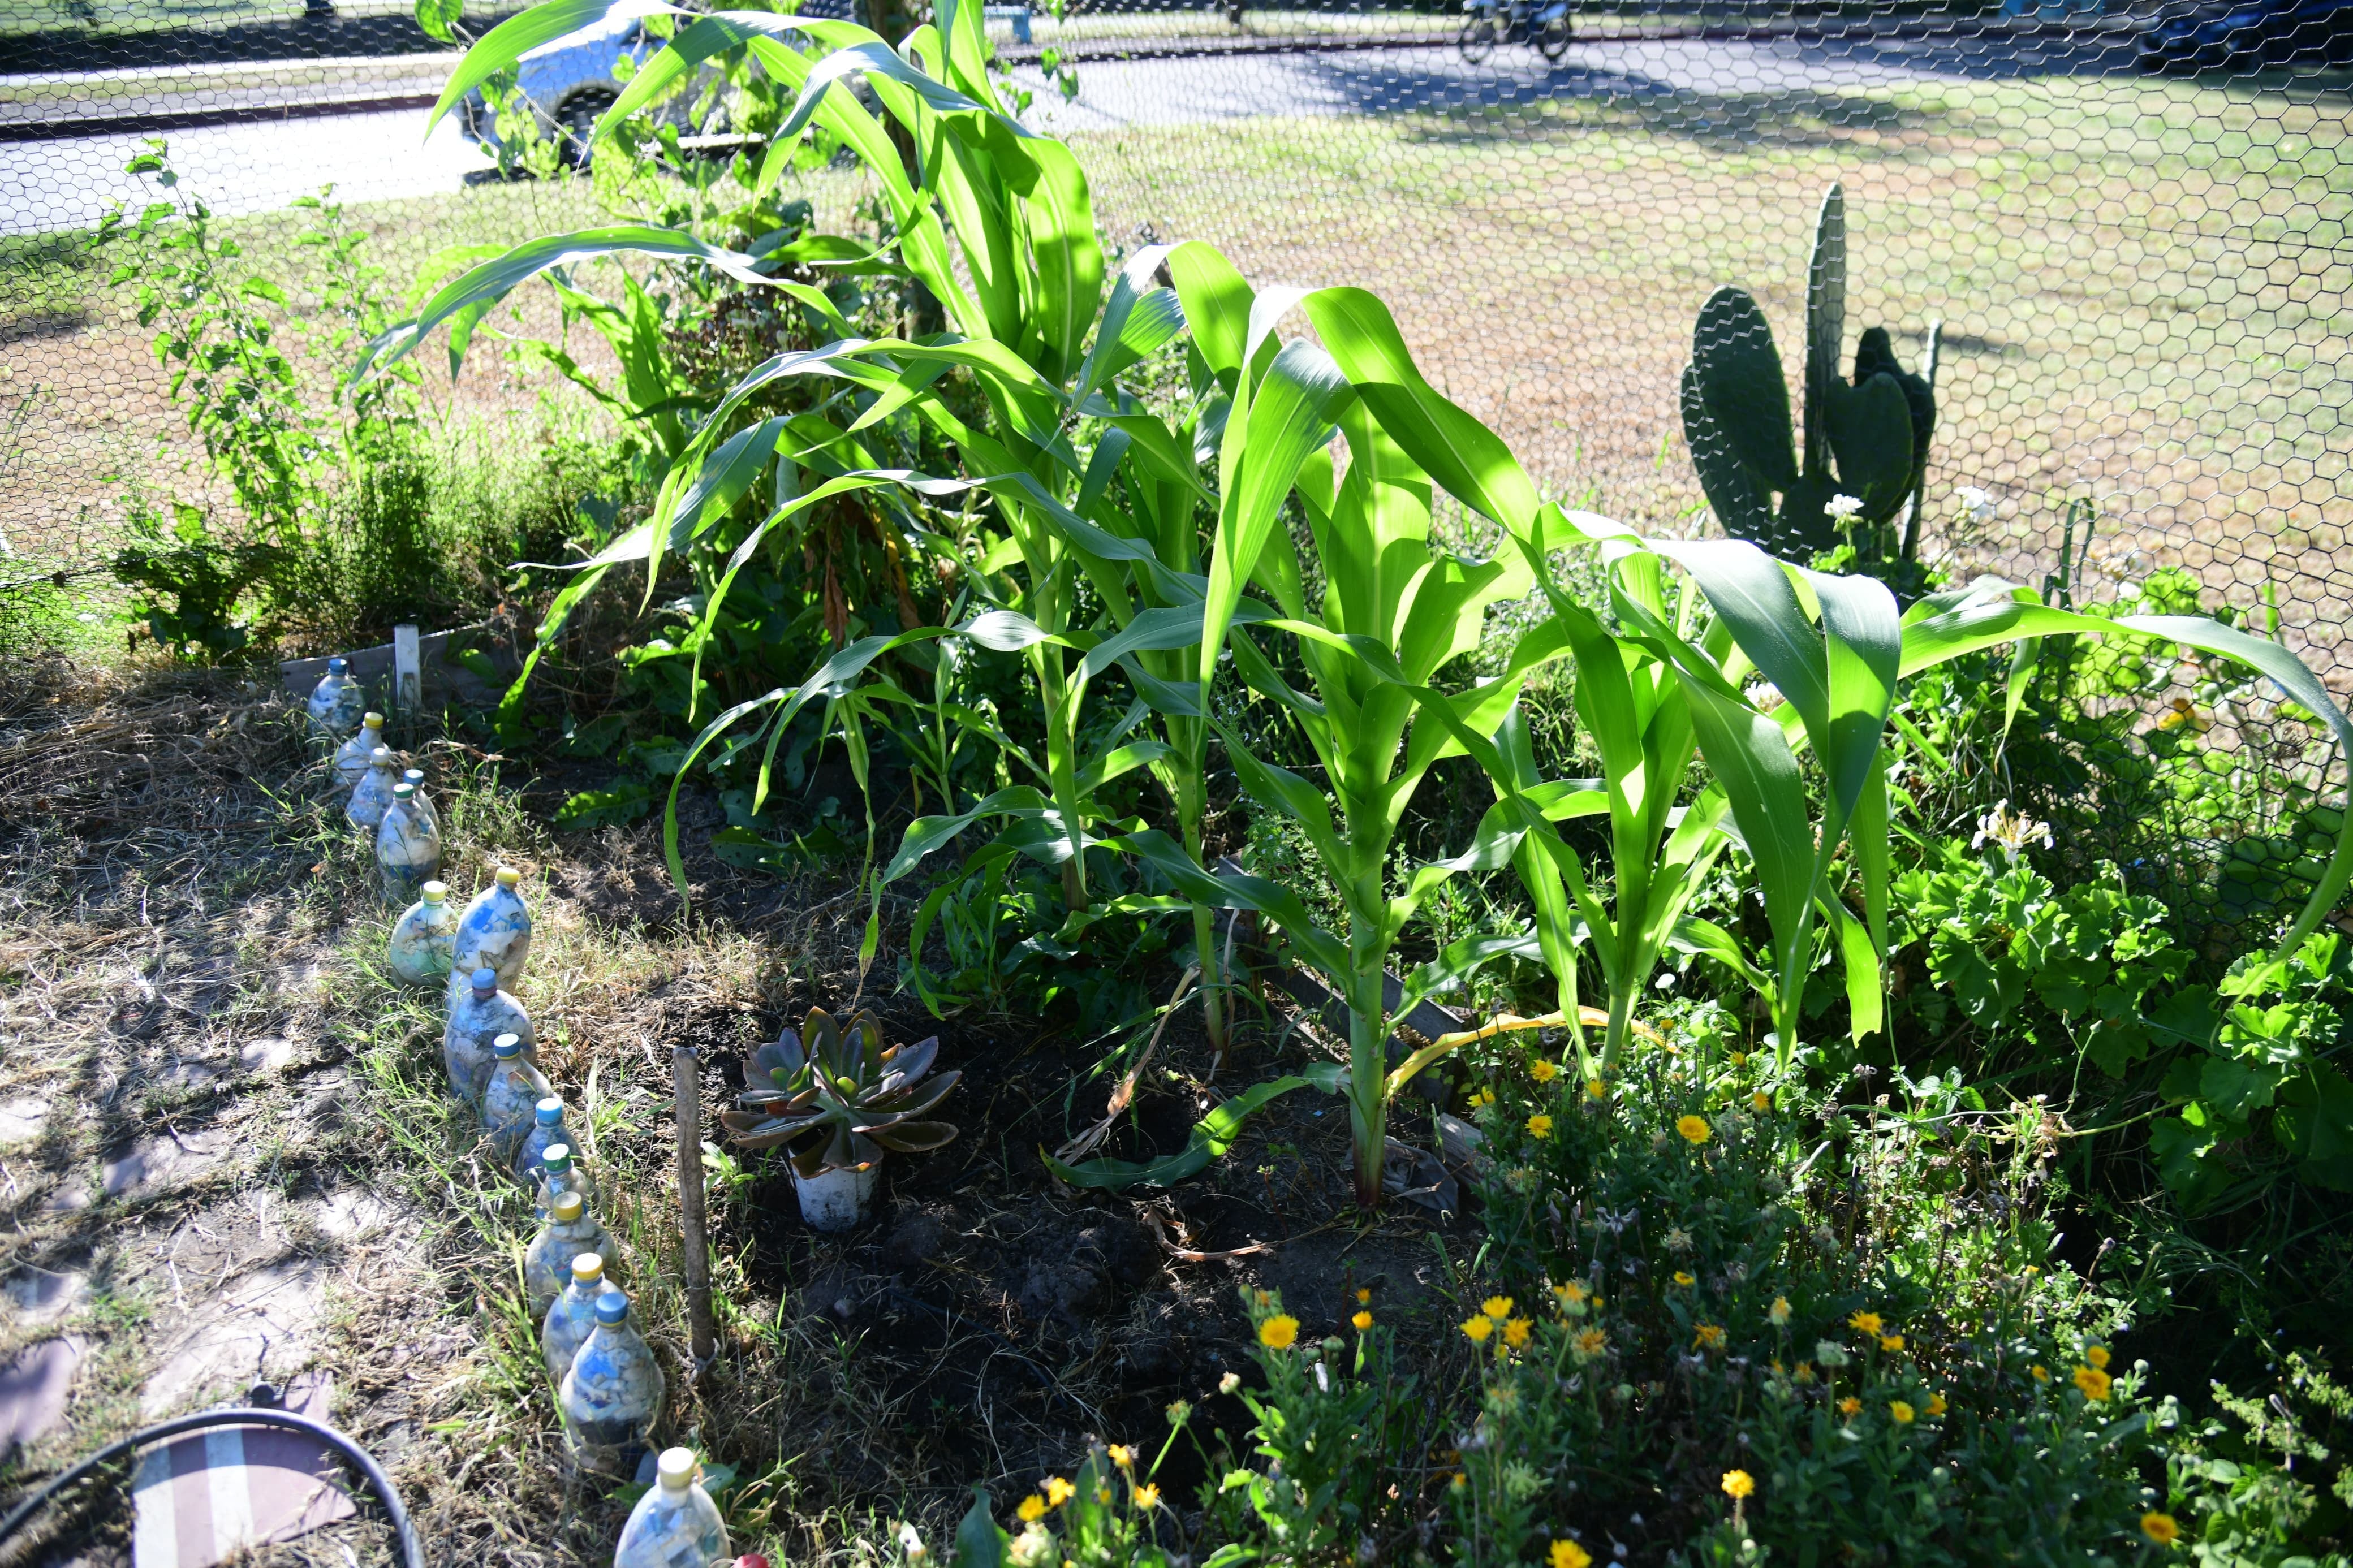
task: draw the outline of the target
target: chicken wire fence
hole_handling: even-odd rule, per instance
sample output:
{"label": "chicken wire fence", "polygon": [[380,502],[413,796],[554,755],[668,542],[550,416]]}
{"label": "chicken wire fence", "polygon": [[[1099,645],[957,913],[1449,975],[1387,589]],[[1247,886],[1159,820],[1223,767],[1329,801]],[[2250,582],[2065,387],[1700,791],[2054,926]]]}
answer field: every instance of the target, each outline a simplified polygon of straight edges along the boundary
{"label": "chicken wire fence", "polygon": [[[1207,237],[1259,282],[1361,283],[1388,300],[1432,380],[1502,435],[1552,492],[1655,530],[1705,526],[1678,395],[1697,311],[1720,284],[1741,284],[1759,301],[1793,381],[1805,349],[1809,257],[1825,190],[1842,189],[1847,247],[1842,375],[1865,330],[1882,326],[1905,369],[1922,373],[1936,323],[1934,444],[1916,502],[1921,554],[1957,577],[1987,570],[2035,584],[2062,573],[2087,598],[2178,567],[2353,689],[2344,531],[2353,510],[2347,355],[2353,165],[2346,152],[2353,6],[2282,0],[2196,9],[1725,5],[1609,6],[1505,0],[1487,12],[1420,6],[990,7],[988,27],[1038,125],[1076,145],[1114,245]],[[289,203],[330,184],[396,279],[451,245],[491,245],[610,218],[595,177],[501,179],[459,115],[423,128],[451,60],[393,0],[5,0],[0,6],[0,534],[11,557],[42,570],[102,560],[130,479],[199,483],[148,333],[85,239],[111,205],[161,194],[125,163],[160,136],[179,180],[257,255],[287,231]],[[496,356],[470,366],[458,398],[510,413],[545,391]],[[577,80],[545,83],[555,120],[612,90],[594,60]],[[820,172],[808,193],[827,218],[849,220],[855,191]]]}

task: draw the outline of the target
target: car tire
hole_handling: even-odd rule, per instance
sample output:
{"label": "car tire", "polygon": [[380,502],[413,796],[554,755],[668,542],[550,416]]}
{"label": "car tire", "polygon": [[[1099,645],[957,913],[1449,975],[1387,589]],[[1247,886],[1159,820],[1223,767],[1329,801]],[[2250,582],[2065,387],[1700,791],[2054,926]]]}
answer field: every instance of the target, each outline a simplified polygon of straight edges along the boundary
{"label": "car tire", "polygon": [[570,95],[557,109],[554,131],[559,139],[559,160],[564,167],[585,171],[591,162],[590,144],[597,121],[616,100],[617,95],[596,90],[586,90]]}

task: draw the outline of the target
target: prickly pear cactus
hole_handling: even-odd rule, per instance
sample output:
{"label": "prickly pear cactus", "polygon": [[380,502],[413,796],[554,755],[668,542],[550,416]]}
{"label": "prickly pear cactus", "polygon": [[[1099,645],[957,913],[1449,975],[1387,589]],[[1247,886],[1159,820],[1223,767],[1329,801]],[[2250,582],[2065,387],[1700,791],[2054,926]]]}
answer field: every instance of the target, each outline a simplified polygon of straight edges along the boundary
{"label": "prickly pear cactus", "polygon": [[[1926,469],[1935,422],[1934,387],[1926,378],[1904,370],[1884,327],[1867,328],[1858,345],[1851,378],[1841,376],[1837,359],[1844,331],[1846,250],[1842,190],[1834,184],[1821,205],[1809,274],[1802,430],[1793,437],[1788,384],[1769,325],[1754,299],[1738,286],[1722,287],[1704,303],[1694,327],[1692,359],[1682,376],[1681,406],[1687,444],[1707,500],[1727,534],[1757,542],[1787,560],[1809,561],[1849,530],[1877,556],[1892,552],[1894,521],[1915,496]],[[1862,502],[1844,518],[1834,515],[1831,502],[1841,494]]]}

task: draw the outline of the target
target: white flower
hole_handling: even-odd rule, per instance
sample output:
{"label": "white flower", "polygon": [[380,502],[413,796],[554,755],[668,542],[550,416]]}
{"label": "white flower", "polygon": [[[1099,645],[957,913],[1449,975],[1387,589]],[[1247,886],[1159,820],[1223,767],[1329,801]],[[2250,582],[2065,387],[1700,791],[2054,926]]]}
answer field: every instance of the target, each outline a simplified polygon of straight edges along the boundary
{"label": "white flower", "polygon": [[1231,1394],[1240,1388],[1241,1380],[1239,1374],[1229,1371],[1222,1376],[1218,1386],[1219,1394]]}
{"label": "white flower", "polygon": [[1828,515],[1841,524],[1862,511],[1864,504],[1861,499],[1841,493],[1833,495],[1823,510]]}
{"label": "white flower", "polygon": [[928,1558],[928,1550],[919,1531],[911,1523],[902,1521],[897,1529],[898,1541],[907,1563],[912,1565],[923,1563]]}
{"label": "white flower", "polygon": [[2047,849],[2053,845],[2052,834],[2049,824],[2036,821],[2021,813],[2011,813],[2008,800],[1999,801],[1994,811],[1981,817],[1971,845],[1972,848],[1981,847],[1990,842],[2003,852],[2007,859],[2014,862],[2029,843],[2038,841]]}
{"label": "white flower", "polygon": [[1007,1557],[1014,1568],[1043,1568],[1053,1561],[1055,1551],[1055,1541],[1042,1524],[1033,1522],[1011,1542]]}
{"label": "white flower", "polygon": [[1991,521],[1995,511],[1993,498],[1986,489],[1974,486],[1961,486],[1956,491],[1957,499],[1972,521],[1980,525]]}
{"label": "white flower", "polygon": [[1848,1364],[1849,1356],[1841,1342],[1831,1340],[1820,1340],[1815,1346],[1815,1362],[1824,1368],[1838,1368]]}
{"label": "white flower", "polygon": [[1785,700],[1777,686],[1769,680],[1757,679],[1744,688],[1744,694],[1753,708],[1760,713],[1768,713]]}

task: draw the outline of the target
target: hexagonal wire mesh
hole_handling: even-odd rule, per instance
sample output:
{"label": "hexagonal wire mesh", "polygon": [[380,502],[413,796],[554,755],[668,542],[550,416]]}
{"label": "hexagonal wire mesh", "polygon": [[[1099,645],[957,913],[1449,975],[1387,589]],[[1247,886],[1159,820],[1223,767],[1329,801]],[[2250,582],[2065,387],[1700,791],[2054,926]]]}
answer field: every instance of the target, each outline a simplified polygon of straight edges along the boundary
{"label": "hexagonal wire mesh", "polygon": [[[1717,285],[1740,282],[1759,300],[1795,377],[1804,342],[1809,248],[1824,189],[1843,187],[1849,255],[1841,366],[1872,324],[1916,371],[1936,321],[1936,437],[1918,509],[1922,554],[1957,576],[1989,570],[2037,584],[2058,571],[2063,531],[2079,593],[2179,566],[2353,688],[2344,538],[2353,509],[2345,331],[2353,162],[2346,151],[2353,6],[2326,0],[2168,5],[1630,4],[1261,6],[1072,6],[1060,17],[993,6],[989,30],[1035,98],[1029,118],[1078,145],[1114,243],[1207,237],[1260,281],[1363,283],[1388,300],[1433,380],[1501,433],[1553,490],[1657,530],[1705,526],[1677,402],[1695,312]],[[190,474],[148,336],[84,240],[110,205],[172,195],[123,166],[151,135],[251,256],[287,256],[291,200],[331,183],[396,279],[448,244],[493,244],[589,220],[600,208],[591,180],[501,181],[457,115],[421,138],[423,113],[450,66],[396,0],[18,0],[0,19],[0,523],[10,553],[46,567],[103,551],[130,478]],[[543,391],[513,360],[470,372],[459,401],[495,416]],[[2242,728],[2317,783],[2332,764],[2242,702]],[[545,107],[562,121],[611,90],[593,68]],[[822,214],[849,216],[853,177],[806,176]],[[1055,65],[1076,64],[1076,96],[1056,91]]]}

